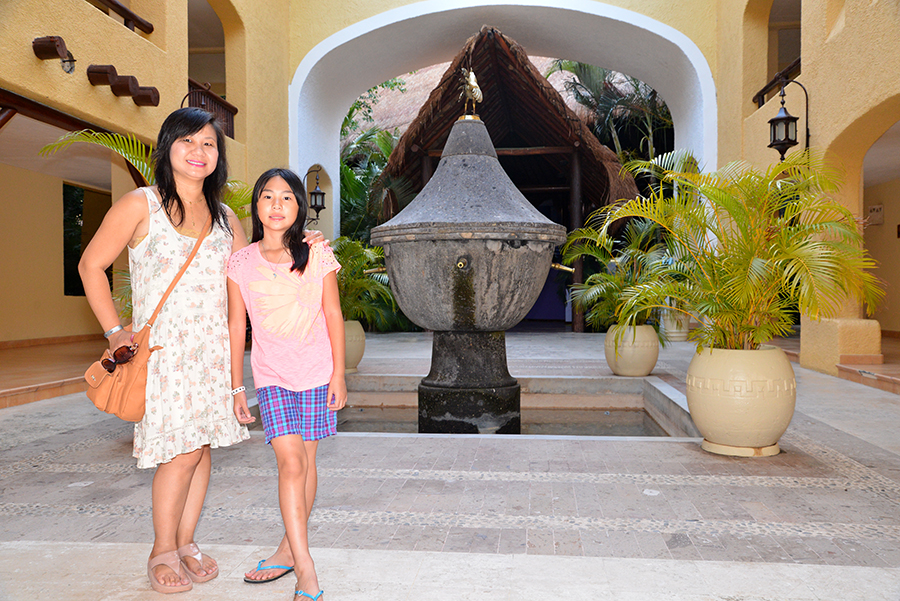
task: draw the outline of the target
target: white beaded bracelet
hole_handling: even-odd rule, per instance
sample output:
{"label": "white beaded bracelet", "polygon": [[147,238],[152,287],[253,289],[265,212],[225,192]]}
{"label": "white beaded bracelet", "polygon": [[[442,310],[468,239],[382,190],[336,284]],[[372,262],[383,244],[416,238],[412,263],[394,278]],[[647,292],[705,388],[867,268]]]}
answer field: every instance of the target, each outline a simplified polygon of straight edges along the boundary
{"label": "white beaded bracelet", "polygon": [[245,386],[239,386],[231,391],[231,395],[234,396],[241,392],[247,391]]}

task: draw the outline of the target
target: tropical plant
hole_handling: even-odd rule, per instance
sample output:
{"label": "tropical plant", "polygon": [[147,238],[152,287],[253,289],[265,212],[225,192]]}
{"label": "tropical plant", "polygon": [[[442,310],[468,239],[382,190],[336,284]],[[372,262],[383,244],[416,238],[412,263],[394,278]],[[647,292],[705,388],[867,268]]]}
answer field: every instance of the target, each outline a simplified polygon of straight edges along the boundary
{"label": "tropical plant", "polygon": [[574,76],[565,83],[565,88],[577,102],[589,110],[593,117],[595,135],[605,144],[611,144],[621,161],[642,156],[651,161],[657,154],[657,146],[661,144],[665,151],[673,128],[673,121],[667,105],[653,88],[639,79],[611,70],[580,62],[562,59],[554,61],[546,75],[564,71]]}
{"label": "tropical plant", "polygon": [[[657,263],[665,260],[665,245],[659,242],[657,225],[649,220],[635,219],[629,221],[624,230],[621,242],[617,242],[602,229],[605,215],[598,211],[590,216],[585,226],[570,233],[562,250],[564,263],[569,264],[580,258],[589,258],[599,264],[599,270],[586,278],[584,283],[572,285],[572,299],[585,313],[586,321],[596,329],[605,330],[616,322],[616,314],[622,294],[628,289],[648,283],[655,276]],[[649,308],[635,315],[629,325],[646,325],[654,317],[655,309]],[[624,329],[619,329],[618,334],[624,333]],[[658,322],[655,326],[658,332]]]}
{"label": "tropical plant", "polygon": [[399,140],[399,133],[380,129],[374,126],[364,129],[350,128],[345,124],[352,122],[357,107],[354,103],[345,119],[344,140],[341,149],[340,161],[341,219],[341,234],[368,243],[371,229],[383,221],[384,197],[390,189],[402,208],[411,201],[415,194],[413,187],[406,179],[387,176],[382,172]]}
{"label": "tropical plant", "polygon": [[333,241],[332,246],[335,257],[342,267],[337,273],[337,279],[342,313],[345,320],[358,320],[370,325],[386,319],[385,309],[397,310],[388,282],[387,275],[382,271],[384,256],[381,247],[369,247],[357,240],[342,236]]}
{"label": "tropical plant", "polygon": [[405,86],[406,82],[402,79],[398,77],[394,77],[369,89],[357,98],[351,106],[342,124],[341,131],[341,138],[343,139],[353,131],[361,128],[363,123],[370,123],[374,121],[373,113],[374,105],[379,102],[379,95],[382,90],[396,90],[402,93],[406,91]]}
{"label": "tropical plant", "polygon": [[600,231],[605,232],[619,219],[636,218],[657,224],[663,235],[670,260],[654,262],[653,277],[623,290],[615,313],[619,324],[636,324],[651,310],[666,308],[691,314],[700,324],[690,335],[700,348],[748,350],[791,332],[791,312],[797,308],[814,319],[833,317],[851,297],[864,303],[870,315],[885,294],[877,278],[868,271],[876,266],[864,249],[861,227],[852,214],[829,195],[838,189],[839,174],[819,157],[806,151],[793,154],[762,171],[741,162],[731,163],[713,173],[699,173],[697,169],[683,169],[684,163],[696,165],[686,152],[669,153],[651,161],[635,161],[625,165],[632,173],[652,175],[660,180],[649,194],[606,209]]}

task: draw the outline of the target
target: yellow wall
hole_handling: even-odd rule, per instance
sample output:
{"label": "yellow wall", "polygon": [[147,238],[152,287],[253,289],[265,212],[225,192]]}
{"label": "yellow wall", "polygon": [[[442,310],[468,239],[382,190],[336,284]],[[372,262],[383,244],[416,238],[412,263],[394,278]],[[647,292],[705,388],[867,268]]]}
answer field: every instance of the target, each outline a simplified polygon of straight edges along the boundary
{"label": "yellow wall", "polygon": [[3,317],[0,321],[0,341],[46,338],[99,333],[97,323],[84,297],[64,297],[63,254],[63,219],[62,180],[0,163],[0,206],[4,207],[3,218],[0,222],[0,271],[0,304],[3,308]]}
{"label": "yellow wall", "polygon": [[[121,130],[124,124],[145,141],[155,141],[158,126],[169,112],[177,107],[186,90],[187,58],[186,38],[187,34],[186,1],[156,2],[149,0],[134,0],[131,4],[133,10],[154,24],[155,30],[151,35],[131,31],[83,0],[17,0],[0,4],[0,87],[108,129]],[[116,97],[107,86],[91,86],[85,71],[90,64],[114,65],[120,75],[134,75],[142,86],[158,87],[161,100],[159,107],[139,107],[128,97]],[[48,35],[61,36],[76,60],[74,73],[68,74],[62,70],[59,60],[39,60],[32,51],[32,39]]]}
{"label": "yellow wall", "polygon": [[[798,79],[809,91],[810,146],[826,153],[846,171],[845,184],[839,198],[850,210],[859,215],[862,209],[861,179],[863,158],[873,143],[900,118],[900,61],[884,60],[886,50],[895,47],[900,35],[900,7],[895,3],[844,2],[839,0],[804,0],[802,27],[802,74]],[[751,103],[743,125],[742,157],[756,164],[765,165],[778,159],[777,153],[768,148],[768,120],[777,113],[779,101],[776,96],[758,111]],[[805,102],[802,90],[794,83],[786,88],[788,112],[799,117],[798,138],[803,142]],[[752,96],[767,81],[757,78],[756,83],[745,85],[743,96],[739,101],[746,107]],[[737,99],[720,86],[723,105],[730,107],[728,115],[733,115]],[[743,73],[757,72],[760,59],[749,55],[743,62]],[[750,6],[760,3],[771,4],[771,0],[750,1]],[[728,40],[722,40],[722,46],[729,46]],[[728,136],[723,130],[720,141]]]}
{"label": "yellow wall", "polygon": [[[0,4],[0,87],[111,131],[134,133],[145,142],[154,143],[161,123],[169,113],[178,108],[187,90],[188,64],[187,31],[187,0],[132,0],[131,9],[154,25],[153,33],[134,32],[82,0],[18,0]],[[238,107],[235,140],[229,140],[228,149],[233,178],[247,179],[248,156],[257,157],[264,163],[287,161],[286,106],[286,90],[277,94],[285,79],[284,68],[272,69],[269,65],[287,62],[268,55],[272,46],[271,38],[285,37],[286,33],[267,24],[284,22],[272,18],[277,12],[278,2],[256,3],[244,0],[241,4],[251,7],[260,20],[250,19],[254,24],[253,45],[245,45],[241,22],[227,0],[213,0],[226,28],[227,52],[234,64],[229,66],[229,101]],[[91,86],[85,71],[90,64],[112,64],[120,75],[134,75],[142,86],[155,86],[161,95],[159,107],[138,106],[128,97],[116,97],[107,86]],[[32,51],[32,39],[47,35],[61,36],[76,60],[74,73],[68,74],[63,71],[58,60],[39,60]],[[251,120],[255,135],[249,149],[245,146],[248,114],[257,116]],[[248,81],[254,92],[248,100]]]}
{"label": "yellow wall", "polygon": [[900,294],[897,293],[900,288],[900,233],[900,180],[895,180],[876,186],[868,187],[864,190],[866,215],[870,206],[884,205],[884,223],[880,225],[869,225],[865,231],[866,247],[880,262],[876,275],[886,282],[887,298],[875,315],[884,330],[900,333]]}

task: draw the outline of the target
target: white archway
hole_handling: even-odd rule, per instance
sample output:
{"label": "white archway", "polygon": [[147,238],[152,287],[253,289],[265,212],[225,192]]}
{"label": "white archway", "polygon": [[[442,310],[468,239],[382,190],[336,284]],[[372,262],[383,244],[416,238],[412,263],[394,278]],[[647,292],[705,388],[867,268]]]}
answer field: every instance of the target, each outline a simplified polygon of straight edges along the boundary
{"label": "white archway", "polygon": [[[717,165],[717,110],[715,86],[709,65],[697,46],[678,30],[635,12],[587,0],[428,0],[385,12],[345,28],[319,43],[305,56],[295,72],[289,91],[290,145],[290,165],[302,174],[310,164],[321,163],[335,182],[334,197],[338,198],[339,128],[350,104],[365,90],[398,74],[452,59],[467,39],[487,23],[513,38],[531,54],[565,58],[611,68],[632,75],[654,87],[665,100],[674,118],[676,147],[691,149],[704,165]],[[339,211],[335,211],[335,237],[339,231]]]}

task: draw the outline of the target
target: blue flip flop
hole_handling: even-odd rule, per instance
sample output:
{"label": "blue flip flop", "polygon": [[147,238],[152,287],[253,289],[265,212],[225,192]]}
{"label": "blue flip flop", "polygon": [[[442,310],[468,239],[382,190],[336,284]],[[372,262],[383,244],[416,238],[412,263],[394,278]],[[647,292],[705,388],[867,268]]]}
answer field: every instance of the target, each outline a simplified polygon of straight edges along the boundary
{"label": "blue flip flop", "polygon": [[263,564],[266,560],[264,559],[259,561],[255,570],[258,571],[273,569],[282,569],[286,571],[271,578],[259,580],[250,579],[245,576],[243,580],[247,583],[258,584],[272,582],[294,571],[294,567],[287,566],[275,565],[263,566]]}
{"label": "blue flip flop", "polygon": [[294,594],[303,597],[305,597],[313,601],[316,601],[323,595],[324,591],[320,590],[318,594],[314,596],[308,594],[300,590],[296,590]]}

